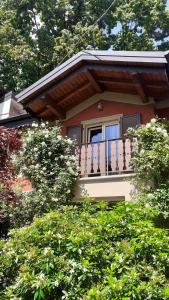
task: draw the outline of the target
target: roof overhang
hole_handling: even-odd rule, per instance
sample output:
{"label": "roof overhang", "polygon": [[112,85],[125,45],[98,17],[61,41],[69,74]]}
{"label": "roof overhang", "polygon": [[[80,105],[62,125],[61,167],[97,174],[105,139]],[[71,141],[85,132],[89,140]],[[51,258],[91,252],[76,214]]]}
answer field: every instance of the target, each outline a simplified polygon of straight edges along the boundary
{"label": "roof overhang", "polygon": [[163,100],[169,97],[169,52],[148,52],[126,51],[82,51],[77,54],[36,82],[15,96],[18,102],[21,102],[29,112],[37,116],[47,118],[64,118],[65,114],[69,109],[95,94],[107,91],[134,94],[138,94],[143,102],[148,102],[151,96],[157,101]]}

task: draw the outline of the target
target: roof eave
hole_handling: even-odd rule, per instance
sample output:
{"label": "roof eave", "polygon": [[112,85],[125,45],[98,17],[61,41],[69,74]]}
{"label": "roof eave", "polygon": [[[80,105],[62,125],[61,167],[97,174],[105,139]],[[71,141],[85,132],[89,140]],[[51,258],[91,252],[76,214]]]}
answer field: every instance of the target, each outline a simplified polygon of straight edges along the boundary
{"label": "roof eave", "polygon": [[142,52],[132,51],[134,52],[128,51],[81,51],[68,60],[62,64],[33,84],[15,96],[18,102],[24,103],[26,101],[35,93],[39,90],[50,84],[62,75],[63,76],[66,71],[70,70],[74,67],[79,65],[79,64],[87,61],[89,62],[93,61],[94,62],[104,62],[109,63],[107,62],[114,63],[126,63],[131,64],[136,63],[155,64],[159,64],[168,65],[167,56],[169,54],[162,52]]}

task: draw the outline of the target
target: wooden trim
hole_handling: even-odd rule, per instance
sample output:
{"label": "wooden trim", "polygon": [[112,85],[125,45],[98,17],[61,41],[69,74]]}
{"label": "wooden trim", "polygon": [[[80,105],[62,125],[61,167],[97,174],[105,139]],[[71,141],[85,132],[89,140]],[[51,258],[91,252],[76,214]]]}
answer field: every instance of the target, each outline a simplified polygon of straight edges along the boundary
{"label": "wooden trim", "polygon": [[[107,78],[109,77],[102,78],[104,77],[100,78],[98,77],[97,81],[101,83],[114,84],[136,84],[132,79],[118,78],[120,79],[112,78]],[[168,85],[167,81],[161,82],[163,81],[146,81],[142,80],[142,84],[146,84],[148,86],[157,86],[161,87],[164,86],[168,86]]]}
{"label": "wooden trim", "polygon": [[134,65],[117,65],[115,64],[111,65],[107,65],[105,61],[104,64],[100,65],[92,63],[87,65],[87,69],[90,71],[98,71],[100,70],[106,72],[121,72],[122,74],[131,73],[140,73],[140,72],[148,74],[160,74],[164,75],[165,73],[165,68],[160,66],[153,67],[139,66],[141,67]]}

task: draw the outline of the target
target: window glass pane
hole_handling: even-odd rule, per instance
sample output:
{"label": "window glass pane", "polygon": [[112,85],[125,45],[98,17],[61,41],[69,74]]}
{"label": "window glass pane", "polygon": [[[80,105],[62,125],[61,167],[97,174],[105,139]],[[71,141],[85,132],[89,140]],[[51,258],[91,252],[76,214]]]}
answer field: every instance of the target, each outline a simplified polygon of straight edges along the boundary
{"label": "window glass pane", "polygon": [[90,129],[89,132],[90,136],[89,134],[89,141],[92,142],[100,142],[102,139],[102,128],[92,128],[94,129]]}
{"label": "window glass pane", "polygon": [[119,137],[119,124],[113,124],[111,125],[107,125],[105,128],[105,138],[106,140],[113,139],[118,139]]}
{"label": "window glass pane", "polygon": [[[119,124],[111,124],[113,125],[109,125],[105,127],[105,139],[107,140],[118,139],[120,137],[119,134]],[[108,166],[107,167],[110,172],[111,168],[111,143],[113,142],[109,141],[108,142],[106,146],[107,147],[106,152]],[[118,158],[118,141],[119,140],[115,141],[116,145],[116,161]]]}

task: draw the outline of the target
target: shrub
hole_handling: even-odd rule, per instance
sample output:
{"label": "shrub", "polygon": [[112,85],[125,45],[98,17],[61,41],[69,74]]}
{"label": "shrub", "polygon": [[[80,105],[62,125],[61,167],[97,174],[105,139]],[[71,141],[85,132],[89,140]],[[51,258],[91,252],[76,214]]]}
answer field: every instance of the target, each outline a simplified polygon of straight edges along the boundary
{"label": "shrub", "polygon": [[143,125],[136,129],[130,129],[128,133],[133,136],[137,138],[138,146],[138,151],[132,160],[132,164],[134,168],[134,171],[137,176],[136,179],[138,182],[140,187],[145,190],[149,190],[159,188],[163,184],[169,182],[169,171],[168,173],[169,165],[169,134],[167,130],[168,128],[166,120],[152,119],[150,123]]}
{"label": "shrub", "polygon": [[128,133],[131,136],[137,138],[138,150],[132,160],[132,164],[134,169],[135,175],[135,184],[140,194],[141,192],[141,198],[144,202],[149,204],[157,209],[166,216],[169,212],[169,170],[169,122],[164,119],[157,119],[152,119],[150,123],[143,125],[136,129],[130,129]]}
{"label": "shrub", "polygon": [[30,128],[24,133],[23,140],[23,145],[19,153],[13,157],[18,173],[22,177],[27,177],[31,182],[34,190],[28,193],[29,194],[20,193],[18,202],[8,207],[8,214],[10,214],[10,219],[11,227],[16,227],[30,224],[35,216],[39,216],[53,209],[56,209],[59,205],[68,203],[73,197],[74,191],[74,185],[78,174],[77,157],[74,155],[76,146],[74,141],[66,137],[62,137],[60,132],[61,130],[58,124],[54,125],[50,125],[46,122],[41,124],[33,123],[32,128]]}
{"label": "shrub", "polygon": [[51,126],[47,122],[42,124],[32,123],[32,129],[28,130],[24,137],[23,146],[20,152],[20,154],[16,159],[17,166],[20,172],[30,179],[30,180],[35,190],[39,189],[45,192],[47,188],[52,190],[59,199],[65,202],[72,197],[73,193],[73,189],[75,180],[78,174],[77,167],[76,158],[73,154],[75,150],[75,143],[70,139],[66,137],[61,137],[61,130],[58,124]]}
{"label": "shrub", "polygon": [[62,207],[58,210],[47,214],[42,218],[36,219],[30,226],[12,231],[10,239],[2,245],[1,263],[0,267],[2,291],[0,295],[1,299],[30,299],[44,299],[51,300],[67,299],[71,300],[80,299],[96,300],[127,299],[156,299],[160,300],[169,298],[169,241],[164,230],[155,228],[151,222],[156,213],[150,209],[142,208],[137,205],[121,204],[112,209],[107,209],[105,204],[100,203],[99,207],[95,205],[85,205],[78,207]]}

